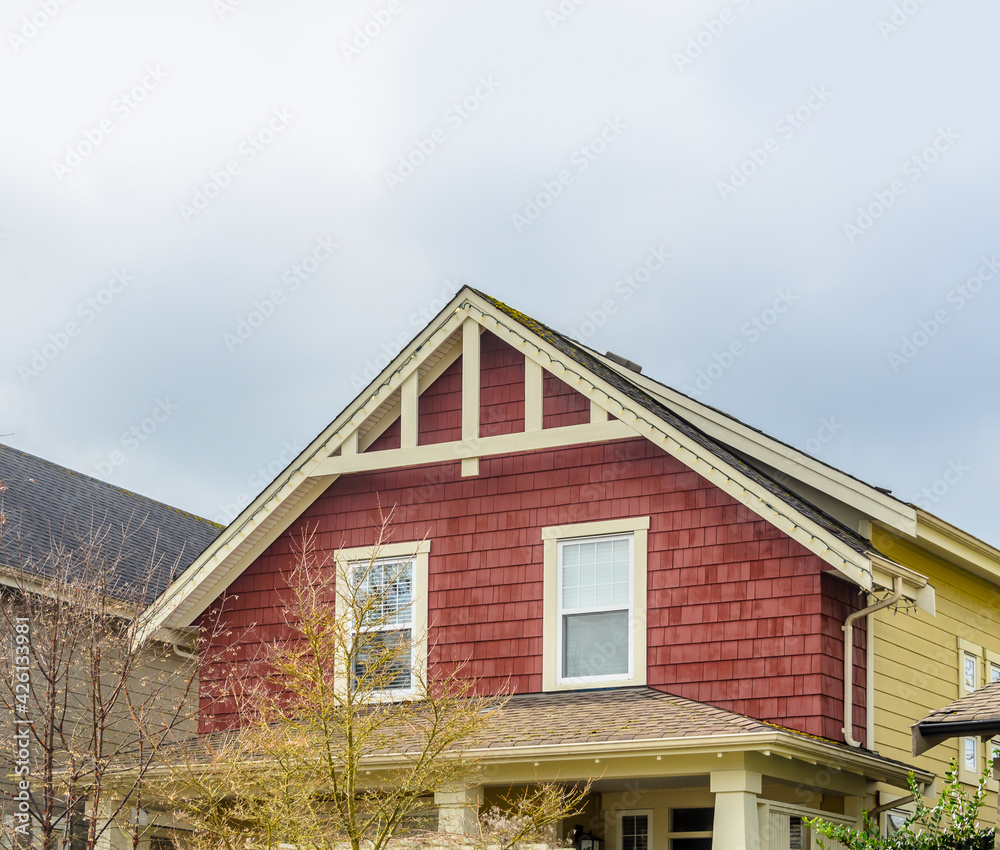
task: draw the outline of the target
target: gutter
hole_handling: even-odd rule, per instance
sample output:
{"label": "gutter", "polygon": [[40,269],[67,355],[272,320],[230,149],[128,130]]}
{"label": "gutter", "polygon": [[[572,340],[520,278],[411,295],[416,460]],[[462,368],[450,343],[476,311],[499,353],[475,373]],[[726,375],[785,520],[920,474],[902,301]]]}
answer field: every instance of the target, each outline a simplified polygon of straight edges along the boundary
{"label": "gutter", "polygon": [[911,727],[912,749],[913,756],[919,756],[933,747],[951,738],[970,736],[975,737],[980,737],[985,741],[1000,732],[1000,717],[986,720],[946,721],[925,721],[915,724]]}
{"label": "gutter", "polygon": [[[844,691],[843,707],[844,711],[844,724],[843,729],[846,745],[856,748],[861,748],[861,743],[853,738],[853,702],[852,698],[853,678],[853,657],[854,653],[853,634],[854,621],[897,603],[903,595],[903,581],[901,576],[893,576],[893,591],[891,595],[882,601],[850,614],[847,618],[842,628],[845,634],[844,645],[844,671],[843,675]],[[868,640],[872,639],[869,633]]]}

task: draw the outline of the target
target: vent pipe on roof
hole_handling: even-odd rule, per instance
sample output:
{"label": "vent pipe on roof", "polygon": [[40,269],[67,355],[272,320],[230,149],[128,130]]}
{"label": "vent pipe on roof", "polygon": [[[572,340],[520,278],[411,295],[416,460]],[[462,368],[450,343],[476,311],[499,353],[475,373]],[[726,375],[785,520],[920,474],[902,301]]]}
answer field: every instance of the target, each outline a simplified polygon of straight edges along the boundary
{"label": "vent pipe on roof", "polygon": [[605,357],[618,364],[630,370],[641,374],[642,367],[638,364],[621,356],[607,350]]}
{"label": "vent pipe on roof", "polygon": [[[899,601],[903,593],[902,577],[896,576],[893,580],[893,591],[891,595],[882,601],[850,614],[847,618],[842,628],[845,633],[844,648],[844,725],[843,730],[845,738],[845,743],[852,747],[859,748],[862,744],[853,738],[853,701],[852,697],[853,681],[853,625],[856,620],[888,607]],[[866,639],[871,640],[872,636],[870,628]],[[870,709],[866,696],[866,710]]]}

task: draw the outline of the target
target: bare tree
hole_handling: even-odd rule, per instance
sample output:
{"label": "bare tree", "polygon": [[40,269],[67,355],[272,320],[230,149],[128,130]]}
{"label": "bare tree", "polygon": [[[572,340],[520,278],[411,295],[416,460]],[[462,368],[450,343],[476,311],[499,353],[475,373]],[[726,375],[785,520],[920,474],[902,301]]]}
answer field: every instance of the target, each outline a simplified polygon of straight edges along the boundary
{"label": "bare tree", "polygon": [[[239,664],[227,679],[226,697],[238,705],[239,727],[207,736],[180,752],[158,789],[165,804],[182,811],[201,846],[239,850],[247,846],[274,847],[283,844],[327,850],[348,845],[354,850],[383,850],[391,839],[406,834],[414,813],[427,808],[427,796],[436,790],[475,784],[480,770],[470,751],[486,739],[507,698],[477,695],[477,682],[457,670],[428,672],[414,661],[414,645],[426,644],[427,635],[400,630],[401,612],[413,604],[412,559],[381,557],[390,532],[390,516],[382,516],[375,543],[361,563],[339,564],[318,552],[314,536],[307,531],[297,542],[296,561],[284,607],[289,634],[266,644],[257,662]],[[536,795],[519,799],[518,828],[511,844],[576,811],[589,786],[570,788],[552,784]]]}
{"label": "bare tree", "polygon": [[0,689],[0,705],[14,728],[12,760],[4,775],[14,777],[14,785],[4,790],[13,818],[7,818],[6,830],[14,838],[31,836],[41,850],[92,850],[111,827],[127,830],[136,846],[141,833],[142,784],[160,749],[167,743],[193,733],[197,699],[197,664],[193,657],[182,657],[167,643],[132,643],[132,624],[148,603],[158,575],[177,566],[161,562],[155,551],[142,554],[143,574],[137,582],[135,569],[121,569],[127,558],[134,565],[138,554],[130,549],[135,528],[96,524],[83,531],[62,529],[40,555],[37,542],[21,539],[16,523],[5,515],[0,486],[0,564],[5,568],[0,596],[0,666],[5,672]]}

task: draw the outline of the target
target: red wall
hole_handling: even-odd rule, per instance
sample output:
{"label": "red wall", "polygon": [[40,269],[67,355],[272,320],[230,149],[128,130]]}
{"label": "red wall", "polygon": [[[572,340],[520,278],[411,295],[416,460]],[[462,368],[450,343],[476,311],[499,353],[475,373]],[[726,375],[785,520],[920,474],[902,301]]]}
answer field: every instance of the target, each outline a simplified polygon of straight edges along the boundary
{"label": "red wall", "polygon": [[[541,691],[542,621],[542,526],[650,515],[647,612],[649,683],[652,687],[818,735],[842,740],[842,622],[862,602],[856,588],[834,578],[816,557],[649,442],[640,439],[482,459],[479,477],[462,478],[458,462],[342,477],[230,587],[223,609],[228,622],[268,640],[284,632],[279,602],[283,571],[292,565],[291,540],[306,525],[315,529],[322,550],[371,545],[378,506],[395,506],[393,541],[430,540],[429,593],[431,663],[470,660],[469,670],[485,688],[498,688],[508,681],[515,692]],[[483,334],[482,427],[484,435],[523,430],[523,357],[487,333]],[[436,442],[460,436],[460,360],[420,397],[420,443]],[[547,375],[544,411],[546,428],[588,421],[589,401]],[[864,738],[864,633],[857,634],[855,735]],[[232,723],[229,707],[206,702],[202,728]],[[236,660],[254,657],[255,640],[242,638],[230,647]],[[223,671],[223,663],[207,663],[203,673],[205,694]],[[398,425],[381,437],[372,450],[398,445]]]}

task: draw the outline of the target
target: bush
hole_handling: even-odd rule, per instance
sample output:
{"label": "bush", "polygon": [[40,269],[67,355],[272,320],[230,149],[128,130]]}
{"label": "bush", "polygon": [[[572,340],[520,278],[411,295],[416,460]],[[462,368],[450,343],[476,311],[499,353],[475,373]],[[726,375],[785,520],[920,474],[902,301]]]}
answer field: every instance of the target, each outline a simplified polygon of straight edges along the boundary
{"label": "bush", "polygon": [[[914,812],[909,815],[900,831],[886,837],[880,834],[877,818],[873,819],[865,811],[861,830],[828,822],[820,818],[806,820],[807,825],[820,835],[836,840],[850,850],[994,850],[994,827],[981,827],[977,819],[987,792],[986,784],[992,770],[988,767],[981,778],[974,794],[969,798],[959,778],[954,759],[945,775],[945,786],[936,804],[930,809],[923,802],[913,773],[909,774],[909,782],[916,804]],[[821,839],[818,846],[827,847]]]}

